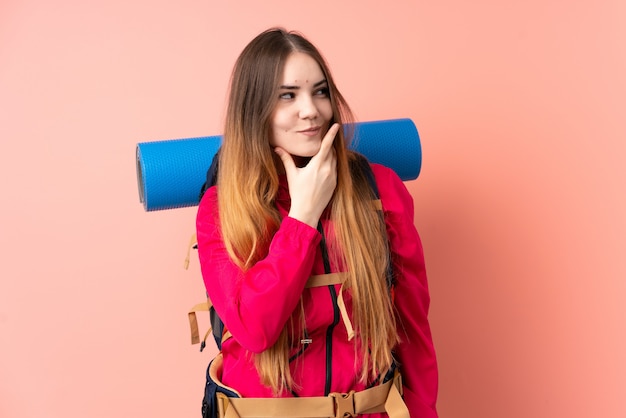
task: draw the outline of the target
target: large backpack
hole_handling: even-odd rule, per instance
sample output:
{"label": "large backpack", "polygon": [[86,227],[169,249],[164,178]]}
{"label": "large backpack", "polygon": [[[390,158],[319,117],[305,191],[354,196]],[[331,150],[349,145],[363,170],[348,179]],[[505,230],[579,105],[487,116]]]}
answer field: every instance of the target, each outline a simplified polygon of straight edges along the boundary
{"label": "large backpack", "polygon": [[[211,331],[219,351],[221,351],[223,341],[230,337],[230,333],[226,330],[224,324],[215,310],[207,294],[206,302],[199,303],[192,308],[188,314],[191,332],[191,344],[201,343],[200,352],[206,347],[206,340]],[[217,394],[220,393],[228,397],[237,397],[238,395],[227,388],[217,383],[211,376],[211,370],[216,360],[220,359],[220,354],[208,365],[204,395],[202,402],[202,418],[213,418],[218,416]],[[379,193],[375,178],[368,161],[364,156],[354,153],[355,158],[350,160],[350,171],[357,176],[364,176],[371,189],[374,196],[373,207],[382,214],[382,207],[379,197]],[[206,180],[200,191],[199,200],[201,200],[206,191],[217,182],[219,155],[219,150],[215,155],[207,172]],[[199,333],[197,319],[197,312],[208,311],[210,315],[210,327],[201,341]],[[322,235],[321,245],[325,266],[326,276],[330,276],[330,266],[326,252],[324,233],[320,222],[318,229]],[[388,288],[393,302],[394,296],[393,292],[394,284],[393,273],[390,258],[386,275]],[[383,383],[395,378],[397,372],[395,362],[384,376]],[[189,245],[185,265],[186,269],[189,264],[190,252],[192,248],[197,249],[197,240],[194,234]],[[318,286],[324,284],[336,284],[334,283],[319,283],[312,286]]]}

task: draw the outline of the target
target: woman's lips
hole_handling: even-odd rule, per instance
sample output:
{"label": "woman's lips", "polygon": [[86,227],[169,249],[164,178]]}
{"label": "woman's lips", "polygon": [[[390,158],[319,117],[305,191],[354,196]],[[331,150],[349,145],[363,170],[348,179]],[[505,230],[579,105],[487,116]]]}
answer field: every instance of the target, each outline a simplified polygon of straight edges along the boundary
{"label": "woman's lips", "polygon": [[313,127],[308,129],[297,131],[300,133],[309,136],[313,136],[317,135],[320,131],[321,128],[319,127]]}

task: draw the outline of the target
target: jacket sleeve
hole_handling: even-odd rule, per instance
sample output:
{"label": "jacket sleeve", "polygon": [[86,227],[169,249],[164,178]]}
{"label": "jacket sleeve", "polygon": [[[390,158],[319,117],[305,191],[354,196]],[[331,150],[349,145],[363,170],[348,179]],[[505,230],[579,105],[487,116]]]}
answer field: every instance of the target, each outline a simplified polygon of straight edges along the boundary
{"label": "jacket sleeve", "polygon": [[395,281],[394,298],[400,342],[396,349],[395,355],[400,364],[403,379],[404,399],[412,417],[437,418],[436,404],[438,385],[438,372],[434,348],[428,318],[428,313],[430,300],[421,241],[414,224],[414,206],[412,197],[399,177],[392,170],[374,164],[373,169],[377,182],[385,216],[391,251]]}
{"label": "jacket sleeve", "polygon": [[227,252],[221,236],[217,200],[217,187],[213,187],[206,192],[199,206],[196,223],[199,256],[202,274],[208,295],[225,326],[242,347],[252,352],[259,353],[272,346],[277,339],[296,306],[311,272],[316,252],[321,236],[317,230],[292,218],[285,217],[272,240],[267,256],[245,272],[232,262]]}

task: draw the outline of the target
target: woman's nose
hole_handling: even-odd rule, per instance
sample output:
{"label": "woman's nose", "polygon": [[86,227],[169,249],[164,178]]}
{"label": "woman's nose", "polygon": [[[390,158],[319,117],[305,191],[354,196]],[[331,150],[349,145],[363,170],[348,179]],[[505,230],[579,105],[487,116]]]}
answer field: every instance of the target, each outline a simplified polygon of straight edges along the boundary
{"label": "woman's nose", "polygon": [[319,113],[316,105],[312,97],[305,95],[301,95],[300,107],[299,111],[300,117],[304,119],[316,117]]}

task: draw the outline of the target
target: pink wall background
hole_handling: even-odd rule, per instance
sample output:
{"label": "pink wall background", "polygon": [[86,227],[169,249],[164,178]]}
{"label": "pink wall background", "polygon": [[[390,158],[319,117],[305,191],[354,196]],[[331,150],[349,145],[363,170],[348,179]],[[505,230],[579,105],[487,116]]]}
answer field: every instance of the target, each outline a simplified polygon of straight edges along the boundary
{"label": "pink wall background", "polygon": [[441,369],[440,416],[471,418],[625,417],[626,375],[626,260],[625,147],[626,131],[626,7],[624,1],[477,1],[399,2],[325,1],[304,5],[288,1],[255,2],[157,1],[1,0],[0,11],[0,416],[17,418],[150,417],[198,417],[205,367],[212,354],[190,346],[185,312],[204,295],[196,260],[186,272],[182,268],[186,245],[194,227],[195,208],[145,214],[138,200],[134,156],[136,142],[219,134],[231,64],[245,44],[260,31],[275,24],[302,31],[324,51],[345,94],[361,120],[412,117],[423,139],[424,164],[421,178],[408,184],[416,202],[416,223],[425,243],[432,295],[431,321]]}

